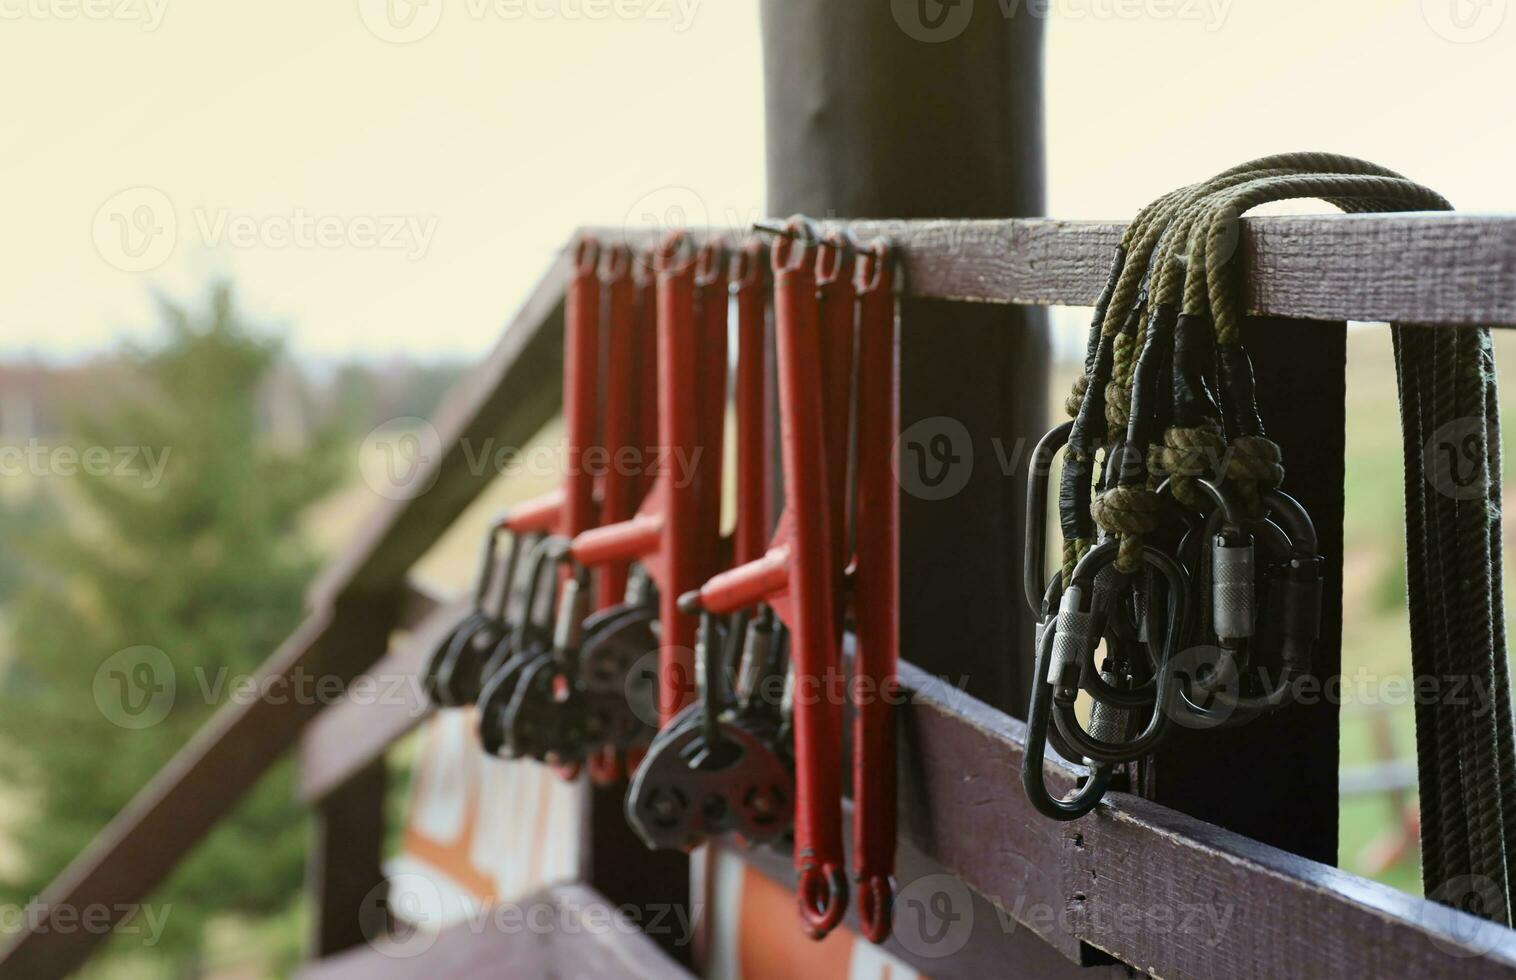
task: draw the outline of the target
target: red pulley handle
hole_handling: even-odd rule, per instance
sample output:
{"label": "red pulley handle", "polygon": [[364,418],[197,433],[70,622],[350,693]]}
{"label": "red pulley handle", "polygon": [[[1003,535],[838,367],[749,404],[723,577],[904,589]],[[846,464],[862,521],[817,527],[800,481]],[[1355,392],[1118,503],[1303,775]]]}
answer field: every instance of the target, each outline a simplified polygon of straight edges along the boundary
{"label": "red pulley handle", "polygon": [[571,537],[597,524],[596,515],[594,474],[588,460],[597,436],[597,404],[599,369],[600,281],[598,273],[599,245],[592,236],[582,236],[575,245],[571,278],[567,289],[565,307],[564,417],[566,437],[565,458],[564,503],[560,532]]}
{"label": "red pulley handle", "polygon": [[[603,401],[603,452],[598,469],[602,469],[599,520],[600,527],[632,518],[643,489],[638,467],[627,465],[639,450],[640,398],[653,398],[653,390],[639,391],[637,347],[638,342],[631,252],[623,244],[605,248],[599,274],[606,302]],[[631,562],[611,562],[598,570],[596,609],[604,609],[624,600]]]}
{"label": "red pulley handle", "polygon": [[734,564],[741,565],[761,558],[768,546],[770,505],[767,448],[769,406],[766,381],[765,319],[768,254],[761,240],[749,240],[733,257],[731,271],[735,296],[737,355],[735,392],[737,509],[733,553]]}
{"label": "red pulley handle", "polygon": [[698,619],[678,610],[677,596],[700,584],[715,571],[719,553],[718,527],[702,525],[718,519],[721,465],[719,448],[706,445],[716,412],[708,407],[711,399],[725,398],[725,351],[712,352],[706,342],[715,329],[713,307],[720,307],[723,339],[725,326],[725,274],[708,276],[704,286],[712,302],[697,303],[696,269],[720,270],[723,262],[721,243],[708,242],[693,256],[683,233],[667,235],[655,253],[657,328],[658,420],[657,479],[635,517],[575,536],[569,554],[583,567],[598,567],[607,563],[639,559],[660,589],[660,650],[659,712],[664,723],[693,698],[693,650]]}
{"label": "red pulley handle", "polygon": [[792,558],[789,583],[793,613],[791,648],[796,680],[793,715],[796,745],[795,863],[799,877],[797,892],[802,920],[814,937],[822,937],[839,923],[848,903],[840,822],[841,788],[837,757],[840,750],[841,704],[829,695],[839,668],[833,556],[825,431],[823,354],[815,272],[815,249],[784,236],[776,241],[772,252],[779,373],[783,465],[792,524]]}
{"label": "red pulley handle", "polygon": [[897,700],[899,587],[898,583],[899,499],[891,458],[899,430],[899,394],[896,338],[893,255],[887,243],[876,242],[860,255],[858,270],[857,526],[861,529],[857,539],[853,605],[856,627],[855,678],[850,690],[854,710],[853,725],[854,877],[858,884],[858,913],[863,934],[874,943],[883,942],[890,934],[893,896],[892,878],[896,840],[896,751],[893,707]]}
{"label": "red pulley handle", "polygon": [[[566,536],[576,535],[598,524],[594,475],[590,459],[599,429],[597,416],[600,358],[600,312],[599,243],[593,236],[583,235],[574,245],[570,281],[565,296],[565,334],[564,385],[565,465],[563,504],[558,532]],[[565,780],[576,777],[580,767],[577,763],[553,767]],[[564,582],[573,572],[566,565],[560,574]]]}
{"label": "red pulley handle", "polygon": [[841,592],[848,545],[848,466],[849,428],[852,397],[855,304],[854,257],[852,243],[842,231],[831,231],[824,238],[818,251],[816,268],[821,336],[822,369],[824,380],[822,399],[829,518],[838,622],[842,621],[844,602]]}
{"label": "red pulley handle", "polygon": [[[787,506],[765,555],[712,578],[700,589],[698,607],[720,615],[768,601],[791,632],[791,653],[796,679],[794,714],[796,770],[795,861],[799,873],[798,896],[802,919],[813,938],[822,938],[843,919],[848,897],[841,832],[841,781],[839,772],[841,705],[836,696],[841,676],[836,608],[836,580],[841,564],[831,532],[830,476],[824,404],[828,390],[850,375],[850,360],[824,358],[816,270],[818,248],[806,225],[792,221],[772,250],[781,424],[781,451]],[[845,450],[835,458],[845,467]]]}

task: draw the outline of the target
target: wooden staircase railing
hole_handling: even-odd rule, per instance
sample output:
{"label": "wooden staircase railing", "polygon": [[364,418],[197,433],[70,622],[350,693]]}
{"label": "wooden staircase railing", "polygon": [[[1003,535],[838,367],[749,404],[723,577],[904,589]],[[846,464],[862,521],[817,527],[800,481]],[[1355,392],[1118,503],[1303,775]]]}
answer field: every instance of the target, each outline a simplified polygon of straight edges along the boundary
{"label": "wooden staircase railing", "polygon": [[[1516,933],[1430,904],[1131,796],[1115,794],[1097,818],[1059,826],[1036,819],[1018,788],[1022,725],[907,664],[902,677],[914,694],[901,722],[909,777],[902,784],[903,844],[919,868],[951,870],[1004,915],[1003,928],[974,942],[1024,944],[1032,934],[1076,963],[1107,956],[1163,976],[1222,977],[1265,968],[1280,975],[1516,976]],[[148,895],[275,760],[301,742],[301,798],[318,811],[318,853],[312,865],[320,956],[361,942],[344,923],[378,871],[378,833],[342,834],[336,825],[374,803],[383,749],[423,716],[423,705],[314,705],[267,698],[223,708],[37,900],[40,913],[0,951],[0,976],[59,977],[82,964],[101,935],[54,928],[57,910],[105,906],[118,918]],[[442,448],[413,475],[426,492],[383,504],[311,588],[307,618],[260,668],[260,680],[309,674],[350,680],[364,672],[404,673],[418,669],[426,635],[446,622],[451,608],[407,585],[408,569],[486,486],[494,473],[469,465],[467,447],[486,441],[520,446],[555,414],[560,400],[562,301],[566,265],[561,257],[550,267],[491,353],[455,387],[434,420]],[[1516,326],[1516,216],[1390,214],[1247,219],[1241,241],[1252,314],[1310,320],[1383,320],[1440,325]],[[852,225],[861,238],[888,233],[901,248],[910,298],[985,303],[1090,304],[1103,284],[1120,225],[1036,219],[995,221],[869,221]],[[1214,944],[1128,927],[1098,911],[1124,902],[1180,909],[1195,903],[1235,905],[1227,930]],[[754,862],[782,878],[787,865],[756,855]],[[398,626],[412,630],[412,640],[392,647],[389,634]],[[950,962],[927,964],[935,975],[953,975]],[[598,230],[609,241],[627,233]]]}

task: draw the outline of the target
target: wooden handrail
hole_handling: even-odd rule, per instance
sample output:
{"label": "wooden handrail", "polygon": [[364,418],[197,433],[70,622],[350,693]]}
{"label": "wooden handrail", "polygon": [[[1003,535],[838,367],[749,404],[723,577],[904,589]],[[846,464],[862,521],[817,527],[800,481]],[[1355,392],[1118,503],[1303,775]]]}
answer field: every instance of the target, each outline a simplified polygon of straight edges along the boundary
{"label": "wooden handrail", "polygon": [[[1413,213],[1335,214],[1246,218],[1241,223],[1238,246],[1249,314],[1320,320],[1381,321],[1441,325],[1471,324],[1516,327],[1516,216],[1417,211]],[[914,298],[1003,304],[1092,305],[1105,283],[1113,252],[1125,226],[1119,223],[1049,219],[869,221],[844,223],[860,242],[882,234],[896,241],[904,263],[906,293]],[[648,232],[598,228],[590,232],[643,245],[652,237]],[[745,235],[746,229],[734,229],[727,237]]]}
{"label": "wooden handrail", "polygon": [[[277,682],[305,671],[348,679],[372,666],[385,650],[384,639],[411,565],[496,475],[476,462],[483,445],[523,445],[557,410],[561,394],[562,295],[567,265],[561,255],[545,273],[490,355],[453,389],[434,421],[440,449],[417,468],[414,495],[384,503],[311,587],[308,618],[259,670],[260,690],[281,689]],[[1516,217],[1450,213],[1246,218],[1239,237],[1251,312],[1287,317],[1516,326]],[[115,923],[177,864],[318,715],[317,707],[285,700],[226,705],[38,899],[42,909],[110,908]],[[849,225],[860,239],[887,233],[902,246],[907,293],[913,297],[971,302],[1089,304],[1100,290],[1119,224],[1028,219],[1000,221],[866,221]],[[62,932],[43,914],[0,950],[0,976],[54,976],[84,961],[100,934]],[[601,238],[648,242],[651,232],[600,229]],[[1158,962],[1137,949],[1129,962]],[[1001,748],[1003,758],[1015,751],[1013,738]]]}
{"label": "wooden handrail", "polygon": [[[567,266],[561,257],[549,267],[490,355],[453,388],[435,419],[441,453],[423,461],[414,476],[419,491],[408,499],[385,502],[312,586],[306,620],[257,671],[255,690],[285,692],[304,678],[333,676],[342,683],[373,664],[386,650],[388,630],[406,602],[403,577],[412,564],[496,474],[472,465],[469,453],[492,438],[500,445],[523,445],[556,413],[559,396],[563,289]],[[104,909],[114,927],[179,863],[272,764],[292,748],[321,705],[281,696],[225,705],[30,906],[26,928],[14,934],[0,951],[0,977],[60,977],[81,965],[103,933],[57,928],[54,914],[77,916],[80,909]]]}
{"label": "wooden handrail", "polygon": [[[900,722],[903,769],[921,779],[901,786],[902,837],[924,860],[901,872],[902,887],[924,874],[950,870],[1000,910],[999,928],[1026,928],[1076,962],[1087,955],[1081,942],[1164,977],[1219,977],[1256,969],[1269,976],[1309,976],[1343,967],[1361,975],[1467,978],[1516,976],[1516,932],[1257,842],[1131,795],[1112,792],[1091,819],[1060,825],[1037,816],[1018,783],[1026,726],[911,664],[901,665],[905,695]],[[350,702],[336,706],[311,731],[302,749],[302,797],[315,800],[335,785],[334,774],[358,772],[383,754],[397,722],[421,716],[387,705],[381,710]],[[1154,937],[1125,920],[1138,916],[1171,922],[1175,934]],[[386,671],[419,668],[413,644],[385,658]],[[1056,761],[1048,764],[1054,792],[1072,788],[1076,771]],[[786,859],[758,862],[773,875],[793,874]]]}

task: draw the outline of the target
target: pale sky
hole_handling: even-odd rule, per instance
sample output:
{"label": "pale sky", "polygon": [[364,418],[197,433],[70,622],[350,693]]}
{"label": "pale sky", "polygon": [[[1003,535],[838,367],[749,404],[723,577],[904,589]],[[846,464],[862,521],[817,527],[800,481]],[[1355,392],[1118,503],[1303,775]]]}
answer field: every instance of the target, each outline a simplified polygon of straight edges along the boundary
{"label": "pale sky", "polygon": [[[251,312],[284,331],[303,356],[476,355],[484,351],[574,225],[653,220],[742,226],[763,211],[762,102],[756,2],[724,0],[0,0],[0,140],[6,234],[0,237],[0,353],[74,357],[153,329],[152,291],[192,298],[216,274],[232,277]],[[1292,149],[1330,149],[1371,158],[1438,188],[1464,210],[1516,211],[1516,138],[1508,102],[1516,88],[1516,16],[1497,0],[1054,0],[1047,22],[1049,212],[1063,218],[1124,218],[1157,193],[1256,155]]]}

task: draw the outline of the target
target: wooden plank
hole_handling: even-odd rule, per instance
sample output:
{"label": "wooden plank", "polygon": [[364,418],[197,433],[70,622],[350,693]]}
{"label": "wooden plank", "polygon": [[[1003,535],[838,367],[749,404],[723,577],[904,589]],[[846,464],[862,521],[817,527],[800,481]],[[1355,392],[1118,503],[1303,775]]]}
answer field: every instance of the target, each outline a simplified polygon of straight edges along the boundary
{"label": "wooden plank", "polygon": [[[1094,814],[1071,824],[1056,824],[1033,812],[1017,781],[1024,741],[1023,724],[908,663],[900,671],[909,699],[902,711],[901,886],[941,870],[961,876],[988,904],[993,922],[975,920],[973,928],[1033,934],[1074,962],[1090,962],[1091,947],[1163,977],[1385,975],[1448,977],[1516,976],[1516,932],[1423,901],[1130,795],[1113,793]],[[352,743],[351,768],[383,752],[376,740]],[[1071,787],[1075,771],[1050,762],[1050,786]],[[753,852],[754,860],[788,868],[785,856]],[[1142,921],[1158,925],[1153,935],[1138,926]],[[927,970],[941,975],[944,963]]]}
{"label": "wooden plank", "polygon": [[297,975],[302,980],[440,980],[503,975],[526,977],[626,977],[636,980],[658,980],[691,976],[667,956],[608,900],[584,886],[569,885],[552,888],[516,902],[499,905],[440,931],[409,930],[403,939],[378,938],[371,946],[307,965]]}
{"label": "wooden plank", "polygon": [[[1258,842],[1134,796],[1113,793],[1093,814],[1072,823],[1052,822],[1034,812],[1017,781],[1026,731],[1022,724],[906,663],[900,674],[912,697],[903,714],[905,770],[911,776],[901,793],[903,837],[1056,947],[1076,938],[1140,969],[1167,978],[1397,976],[1436,978],[1516,977],[1516,932]],[[1072,789],[1074,771],[1049,762],[1049,786]]]}
{"label": "wooden plank", "polygon": [[[1516,326],[1516,215],[1431,212],[1345,215],[1333,214],[1244,218],[1239,249],[1251,314],[1310,319]],[[861,220],[846,223],[860,240],[887,234],[903,249],[908,296],[969,302],[1091,306],[1105,283],[1114,248],[1124,228],[1122,223],[1031,218],[987,220]],[[603,229],[603,235],[627,235],[626,231]],[[747,229],[723,229],[739,236]]]}
{"label": "wooden plank", "polygon": [[[895,929],[883,948],[932,980],[979,980],[986,977],[1034,980],[1124,980],[1132,975],[1129,970],[1086,946],[1084,950],[1095,955],[1082,963],[1018,923],[1007,910],[968,886],[910,843],[903,841],[897,851]],[[771,849],[740,850],[719,844],[786,889],[794,888],[796,875],[791,857]],[[859,928],[855,904],[848,911],[844,924],[855,931]],[[798,917],[794,925],[797,942],[801,936]]]}
{"label": "wooden plank", "polygon": [[313,815],[312,840],[307,856],[307,889],[311,905],[311,958],[323,958],[365,944],[366,938],[362,916],[369,911],[369,899],[385,880],[382,862],[385,822],[386,767],[380,758],[320,802]]}
{"label": "wooden plank", "polygon": [[[1339,706],[1332,698],[1318,697],[1308,704],[1290,706],[1270,716],[1236,728],[1205,731],[1177,727],[1155,755],[1138,765],[1142,795],[1216,825],[1328,865],[1337,863]],[[1312,672],[1319,679],[1341,675],[1342,575],[1345,451],[1346,325],[1278,318],[1249,318],[1243,336],[1257,372],[1259,407],[1270,437],[1281,446],[1286,473],[1285,489],[1296,497],[1312,517],[1318,537],[1323,582],[1320,637],[1315,645]]]}
{"label": "wooden plank", "polygon": [[313,720],[300,742],[298,790],[299,799],[308,805],[318,802],[382,757],[387,747],[419,725],[433,710],[419,683],[420,674],[435,647],[463,616],[472,597],[460,597],[451,601],[436,600],[423,590],[408,588],[406,605],[430,606],[432,611],[351,685],[345,694]]}
{"label": "wooden plank", "polygon": [[[1244,218],[1239,251],[1249,313],[1307,319],[1516,325],[1516,216],[1442,213],[1332,215]],[[912,294],[975,302],[1091,305],[1102,287],[1123,225],[1111,223],[1021,219],[973,222],[857,222],[852,226],[859,236],[892,229],[906,251],[907,280]]]}
{"label": "wooden plank", "polygon": [[289,747],[320,706],[316,699],[292,694],[303,687],[278,684],[277,679],[292,680],[309,690],[323,677],[351,678],[357,660],[383,648],[391,603],[344,602],[332,610],[317,610],[278,649],[259,673],[260,687],[268,696],[224,706],[60,875],[35,902],[36,925],[14,935],[0,952],[0,977],[60,977],[81,965],[102,933],[55,927],[53,919],[97,907],[109,909],[113,926],[123,920],[133,903],[141,902]]}

